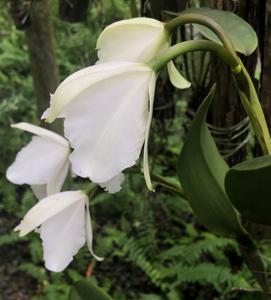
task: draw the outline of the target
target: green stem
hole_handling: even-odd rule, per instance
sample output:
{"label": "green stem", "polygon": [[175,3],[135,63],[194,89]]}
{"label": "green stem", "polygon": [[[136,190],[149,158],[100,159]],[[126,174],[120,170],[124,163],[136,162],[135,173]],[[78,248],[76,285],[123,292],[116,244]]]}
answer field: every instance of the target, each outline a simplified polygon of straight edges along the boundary
{"label": "green stem", "polygon": [[240,235],[236,237],[242,257],[250,270],[261,287],[266,294],[266,299],[270,299],[270,292],[269,279],[268,281],[266,266],[261,254],[258,250],[255,244],[251,238],[247,235]]}
{"label": "green stem", "polygon": [[213,42],[204,40],[193,40],[191,41],[186,41],[175,45],[168,48],[168,50],[158,57],[150,61],[148,65],[158,73],[163,66],[178,56],[188,52],[201,50],[210,51],[214,53],[230,66],[234,76],[236,85],[243,105],[249,117],[256,136],[260,144],[263,153],[267,155],[271,154],[271,142],[269,130],[255,89],[252,81],[248,73],[238,57],[238,65],[236,65],[236,60],[227,49]]}
{"label": "green stem", "polygon": [[89,196],[90,200],[96,192],[98,188],[98,185],[94,183],[89,183],[87,187],[84,190],[85,194]]}
{"label": "green stem", "polygon": [[[166,178],[153,172],[150,172],[150,176],[152,180],[156,181],[158,184],[162,186],[167,190],[171,192],[179,195],[185,199],[186,199],[186,197],[182,187],[178,184],[177,184]],[[133,167],[128,170],[129,173],[136,173],[142,175],[144,175],[143,174],[142,170],[138,167]]]}
{"label": "green stem", "polygon": [[205,50],[213,52],[217,55],[230,66],[233,71],[240,66],[240,62],[236,63],[236,59],[223,47],[213,42],[205,40],[194,40],[182,42],[168,48],[166,52],[150,61],[150,62],[147,64],[157,72],[159,72],[164,65],[178,56],[184,54],[188,52],[195,51]]}
{"label": "green stem", "polygon": [[151,175],[151,179],[155,181],[160,185],[164,187],[168,190],[178,194],[179,195],[184,198],[186,198],[185,194],[182,187],[179,185],[164,177],[153,172],[151,172],[150,175]]}
{"label": "green stem", "polygon": [[239,63],[239,61],[232,42],[225,31],[224,30],[218,23],[209,17],[196,13],[184,13],[169,21],[165,26],[166,30],[171,34],[173,30],[180,26],[182,26],[188,23],[193,23],[202,25],[207,27],[213,31],[218,37],[221,41],[223,45],[236,61],[236,67]]}
{"label": "green stem", "polygon": [[238,89],[239,94],[243,105],[250,119],[253,128],[261,147],[263,154],[267,155],[271,155],[271,140],[269,131],[259,99],[253,83],[246,69],[241,62],[242,67],[242,71],[238,74],[234,74],[235,83]]}

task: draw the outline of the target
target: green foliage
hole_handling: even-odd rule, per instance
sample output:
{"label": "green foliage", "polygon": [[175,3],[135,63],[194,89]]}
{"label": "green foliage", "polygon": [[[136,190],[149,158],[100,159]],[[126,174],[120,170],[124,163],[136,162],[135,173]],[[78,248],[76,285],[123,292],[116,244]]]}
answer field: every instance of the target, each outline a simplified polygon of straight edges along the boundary
{"label": "green foliage", "polygon": [[[216,10],[204,7],[199,8],[194,8],[186,10],[188,12],[195,13],[199,13],[211,18],[217,22],[225,31],[228,35],[233,43],[235,50],[243,54],[248,55],[254,52],[258,44],[258,41],[256,33],[252,27],[244,20],[240,17],[233,13],[228,11]],[[203,36],[211,40],[221,44],[221,42],[217,36],[209,29],[204,26],[200,25],[195,25],[195,26]]]}
{"label": "green foliage", "polygon": [[[225,253],[225,249],[229,249],[233,252],[237,252],[237,244],[232,240],[215,236],[209,233],[199,233],[188,224],[184,229],[184,233],[181,237],[178,235],[172,240],[168,239],[164,240],[157,232],[153,237],[163,250],[158,250],[158,248],[147,248],[143,247],[145,238],[141,236],[137,239],[133,238],[123,231],[117,230],[107,226],[103,231],[105,237],[98,241],[97,252],[101,254],[102,245],[110,251],[102,251],[107,260],[118,258],[125,261],[141,270],[148,279],[148,282],[152,282],[155,287],[161,289],[158,295],[151,295],[145,297],[159,297],[163,294],[162,299],[170,299],[169,294],[189,284],[196,283],[202,286],[211,285],[218,291],[224,294],[229,293],[233,287],[247,288],[252,286],[247,273],[233,272],[230,263]],[[170,202],[167,195],[167,208],[171,209],[177,201],[173,196]],[[174,228],[174,208],[170,213],[170,226]],[[134,209],[134,217],[129,220],[134,221],[135,215],[138,219],[138,209]],[[178,291],[176,299],[180,299],[184,295]],[[136,220],[137,229],[140,233],[140,222]],[[160,228],[158,222],[154,219],[157,228],[158,232]],[[140,202],[135,205],[139,208],[142,204]],[[162,205],[163,199],[159,200],[155,199]],[[173,232],[167,232],[168,237]],[[151,205],[148,210],[154,209]],[[138,236],[134,231],[133,236]],[[150,243],[150,237],[148,237],[148,243]],[[167,244],[168,243],[172,245],[169,248]],[[159,211],[163,211],[160,206]],[[118,284],[117,278],[115,283]]]}
{"label": "green foliage", "polygon": [[31,276],[37,280],[37,281],[41,282],[48,281],[48,277],[44,268],[38,267],[31,263],[25,263],[20,266],[20,270],[25,272],[27,274]]}
{"label": "green foliage", "polygon": [[236,248],[236,246],[232,239],[224,238],[221,237],[219,238],[209,233],[203,233],[201,239],[191,244],[190,238],[189,243],[182,245],[175,245],[169,249],[165,251],[160,254],[160,258],[163,261],[170,261],[170,260],[174,261],[177,259],[181,260],[189,265],[197,263],[204,254],[212,253],[216,253],[217,250],[222,250],[227,247],[231,247]]}
{"label": "green foliage", "polygon": [[211,263],[200,263],[193,267],[183,266],[185,265],[180,264],[175,267],[178,268],[178,272],[173,272],[175,276],[177,275],[178,277],[175,284],[178,285],[185,283],[199,283],[203,285],[208,284],[214,285],[217,290],[221,292],[223,291],[223,286],[227,285],[228,286],[236,286],[245,288],[250,286],[249,284],[237,275],[232,274],[229,268],[215,265]]}
{"label": "green foliage", "polygon": [[56,300],[54,299],[63,300],[67,300],[68,295],[69,291],[69,286],[66,284],[54,282],[54,284],[47,285],[43,288],[42,295],[40,296],[35,296],[31,299],[34,300]]}
{"label": "green foliage", "polygon": [[74,287],[71,288],[71,291],[69,296],[69,300],[113,300],[110,296],[105,293],[102,289],[98,287],[88,280],[83,280],[78,282],[77,282]]}
{"label": "green foliage", "polygon": [[[1,228],[0,245],[1,257],[5,257],[16,248],[16,257],[12,257],[12,261],[16,261],[17,277],[32,277],[33,300],[67,300],[71,285],[86,278],[86,274],[91,269],[91,281],[100,286],[115,300],[158,300],[209,299],[206,286],[211,286],[211,290],[214,294],[221,293],[221,299],[234,288],[256,286],[251,276],[242,264],[236,266],[231,260],[240,259],[236,243],[231,240],[215,236],[207,232],[193,217],[189,204],[179,197],[168,193],[160,186],[156,186],[156,193],[149,194],[144,187],[143,177],[127,173],[123,189],[118,195],[111,195],[101,192],[90,201],[94,232],[94,249],[97,254],[105,257],[104,262],[94,264],[86,247],[81,250],[67,270],[59,274],[46,271],[44,267],[42,247],[38,234],[32,233],[22,239],[12,230],[27,211],[37,201],[28,187],[11,185],[5,178],[5,170],[13,160],[18,150],[30,140],[30,135],[14,129],[10,130],[10,123],[25,121],[39,123],[36,113],[36,100],[34,96],[27,51],[23,32],[16,31],[6,9],[1,8],[0,17],[0,144],[0,220]],[[129,0],[112,0],[94,1],[85,23],[71,24],[59,20],[57,10],[57,1],[53,0],[51,8],[56,35],[57,57],[62,79],[75,70],[93,64],[96,60],[95,43],[99,32],[107,25],[117,20],[129,17]],[[183,94],[175,93],[170,108],[164,109],[168,100],[158,98],[155,108],[155,115],[150,146],[151,163],[159,174],[164,175],[172,181],[176,181],[176,168],[180,145],[180,128],[184,122],[183,114],[186,107],[186,100]],[[77,177],[74,184],[75,189],[85,187]],[[170,112],[176,108],[176,118]],[[186,290],[195,290],[192,296]],[[265,250],[270,254],[270,249]]]}
{"label": "green foliage", "polygon": [[270,216],[271,212],[270,203],[270,195],[271,197],[270,187],[271,156],[264,156],[249,160],[243,162],[234,166],[227,172],[225,180],[225,188],[228,195],[234,206],[238,209],[241,214],[250,220],[262,224],[271,224]]}
{"label": "green foliage", "polygon": [[178,174],[188,200],[196,215],[200,222],[213,232],[222,235],[228,235],[241,234],[243,230],[239,220],[239,217],[227,196],[224,190],[224,181],[228,166],[221,156],[215,143],[207,127],[206,118],[209,107],[213,99],[215,91],[214,85],[205,99],[199,108],[189,132],[180,155],[179,166],[179,170]]}
{"label": "green foliage", "polygon": [[[167,267],[163,267],[162,272],[164,280],[174,280],[173,287],[190,283],[199,283],[203,285],[209,284],[214,285],[219,292],[229,292],[231,288],[237,286],[241,288],[247,288],[251,286],[248,282],[238,274],[234,274],[231,270],[229,262],[223,253],[225,249],[236,249],[236,245],[231,239],[221,238],[215,236],[209,233],[204,233],[199,241],[188,240],[184,245],[176,245],[165,251],[160,254],[160,258],[163,264],[167,264]],[[201,263],[205,258],[206,262]],[[215,264],[216,260],[220,264]]]}
{"label": "green foliage", "polygon": [[128,255],[128,260],[130,261],[140,268],[148,277],[154,285],[160,288],[165,291],[166,287],[161,280],[161,275],[159,271],[154,267],[147,257],[145,248],[144,248],[137,243],[137,241],[132,238],[127,238],[129,239],[124,238],[124,239],[120,241],[120,246],[122,247],[122,251],[127,255]]}
{"label": "green foliage", "polygon": [[18,235],[18,234],[14,232],[10,232],[12,233],[1,235],[0,238],[0,247],[6,245],[12,244],[20,240],[21,240]]}

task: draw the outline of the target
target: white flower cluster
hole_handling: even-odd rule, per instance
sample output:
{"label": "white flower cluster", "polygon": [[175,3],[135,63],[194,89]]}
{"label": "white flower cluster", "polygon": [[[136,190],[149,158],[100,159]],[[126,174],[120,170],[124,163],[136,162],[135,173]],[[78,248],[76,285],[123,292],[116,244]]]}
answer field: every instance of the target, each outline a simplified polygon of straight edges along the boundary
{"label": "white flower cluster", "polygon": [[[99,61],[94,65],[78,71],[71,75],[62,82],[51,97],[50,105],[43,115],[47,122],[52,122],[57,118],[64,118],[64,138],[57,134],[45,129],[26,123],[19,123],[12,126],[34,134],[32,140],[18,153],[14,162],[7,170],[7,178],[12,182],[18,184],[29,184],[39,201],[25,216],[16,228],[22,237],[38,227],[43,244],[45,265],[47,269],[57,272],[62,271],[72,261],[73,257],[86,242],[92,255],[98,260],[102,260],[94,254],[92,248],[92,232],[87,195],[82,191],[72,191],[60,192],[69,170],[78,176],[89,179],[111,193],[118,192],[124,179],[123,170],[134,165],[139,156],[144,143],[144,172],[147,185],[151,190],[151,184],[148,166],[148,139],[152,115],[155,86],[157,75],[147,63],[170,46],[170,37],[162,22],[147,18],[135,18],[114,23],[105,29],[98,38],[97,45]],[[170,75],[176,73],[174,66],[171,62],[168,69]],[[183,81],[184,88],[189,87],[189,83]]]}

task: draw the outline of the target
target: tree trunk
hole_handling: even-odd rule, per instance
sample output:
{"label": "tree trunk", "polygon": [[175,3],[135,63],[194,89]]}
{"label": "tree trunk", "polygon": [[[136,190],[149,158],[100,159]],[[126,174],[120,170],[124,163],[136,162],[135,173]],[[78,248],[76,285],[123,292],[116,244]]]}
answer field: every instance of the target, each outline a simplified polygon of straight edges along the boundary
{"label": "tree trunk", "polygon": [[[219,132],[219,127],[225,128],[229,128],[228,133],[223,135],[223,140],[218,146],[230,165],[233,165],[246,159],[246,139],[248,135],[248,123],[245,121],[246,115],[233,82],[231,71],[228,66],[216,58],[213,61],[214,66],[212,75],[213,81],[217,81],[217,92],[212,111],[211,121],[217,127]],[[253,28],[258,29],[258,24],[259,5],[258,1],[240,1],[238,5],[237,2],[227,0],[216,0],[212,1],[212,8],[232,11],[244,19],[251,24]],[[241,56],[245,66],[250,74],[254,74],[258,55],[256,50],[253,54],[248,57]],[[242,130],[246,131],[237,138],[233,138],[239,133],[242,133]]]}
{"label": "tree trunk", "polygon": [[263,44],[261,48],[262,70],[261,83],[260,96],[265,115],[268,123],[269,130],[271,130],[271,30],[270,32],[271,24],[271,0],[261,1],[266,2],[265,11],[265,15],[262,19],[265,21],[262,28],[263,36]]}
{"label": "tree trunk", "polygon": [[38,116],[40,116],[49,105],[50,93],[54,92],[59,82],[59,78],[58,67],[56,62],[55,47],[55,42],[52,25],[50,17],[50,12],[48,0],[42,0],[40,1],[34,1],[31,3],[30,16],[30,26],[27,27],[25,31],[27,44],[29,52],[30,64],[33,80],[37,104]]}

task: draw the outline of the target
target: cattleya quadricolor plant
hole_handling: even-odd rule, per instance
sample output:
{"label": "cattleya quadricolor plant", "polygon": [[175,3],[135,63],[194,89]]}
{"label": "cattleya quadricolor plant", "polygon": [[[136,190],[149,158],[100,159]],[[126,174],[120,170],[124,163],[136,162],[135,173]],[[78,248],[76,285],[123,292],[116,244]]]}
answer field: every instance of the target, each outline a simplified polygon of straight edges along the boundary
{"label": "cattleya quadricolor plant", "polygon": [[[18,154],[14,162],[7,170],[7,179],[17,184],[29,184],[39,200],[15,229],[22,237],[38,227],[43,244],[45,265],[48,269],[56,272],[61,271],[72,261],[73,257],[86,242],[90,251],[96,260],[102,259],[94,254],[92,248],[92,231],[87,194],[83,191],[60,191],[70,168],[76,176],[88,179],[111,193],[118,192],[124,179],[123,171],[136,164],[143,146],[143,170],[147,187],[153,191],[148,163],[148,141],[152,117],[156,81],[162,67],[167,66],[169,76],[174,87],[187,88],[191,85],[179,72],[172,61],[180,55],[192,51],[202,50],[211,51],[223,60],[231,68],[237,89],[263,151],[269,159],[271,152],[270,135],[252,81],[237,54],[236,50],[246,54],[253,52],[258,44],[251,27],[241,19],[234,15],[206,9],[193,9],[181,14],[167,23],[148,18],[136,18],[117,22],[107,27],[98,38],[97,45],[99,59],[96,64],[76,72],[65,79],[51,96],[49,107],[41,117],[51,124],[56,118],[64,118],[64,138],[48,130],[26,123],[20,123],[12,126],[34,134],[32,140]],[[214,87],[199,109],[192,125],[180,156],[179,177],[184,190],[179,186],[173,186],[161,176],[156,176],[155,180],[171,191],[176,191],[188,200],[199,220],[210,230],[218,234],[231,236],[236,238],[251,270],[265,291],[269,289],[263,276],[259,277],[256,273],[265,274],[264,265],[258,251],[240,221],[240,215],[251,216],[249,203],[245,208],[236,192],[233,179],[241,175],[235,170],[230,170],[220,155],[206,125],[206,115],[214,93]],[[206,28],[197,27],[200,32],[213,41],[201,40],[187,41],[171,46],[171,36],[174,29],[187,23],[196,23],[209,28],[206,35]],[[254,38],[257,42],[239,45],[240,38],[235,38],[240,32]],[[234,32],[226,25],[232,21],[242,25],[242,31],[238,32],[238,25]],[[226,18],[223,26],[218,25],[210,16]],[[270,223],[262,211],[253,207],[254,211],[261,215],[264,223]],[[252,168],[260,172],[259,168],[271,165],[269,161]],[[246,176],[241,176],[239,182],[246,182]],[[253,216],[254,220],[259,220],[259,216]],[[202,186],[202,178],[206,179]],[[253,266],[257,266],[256,272]]]}

